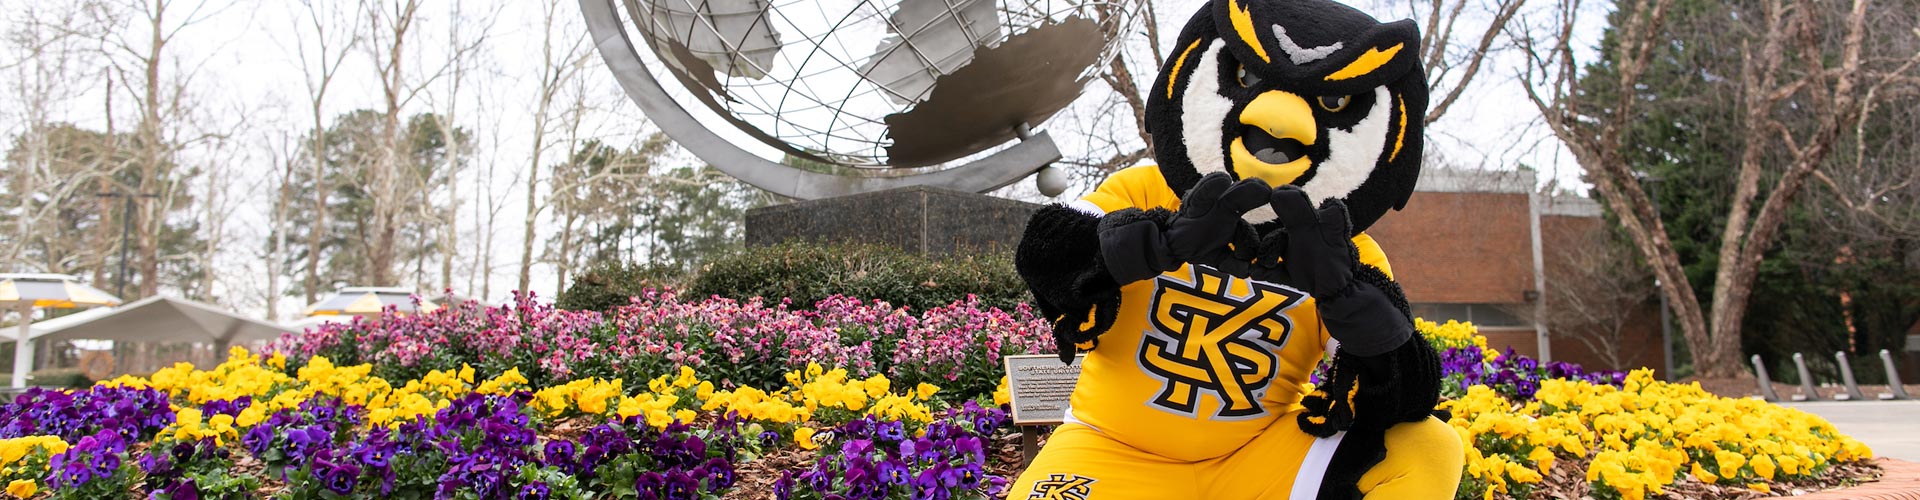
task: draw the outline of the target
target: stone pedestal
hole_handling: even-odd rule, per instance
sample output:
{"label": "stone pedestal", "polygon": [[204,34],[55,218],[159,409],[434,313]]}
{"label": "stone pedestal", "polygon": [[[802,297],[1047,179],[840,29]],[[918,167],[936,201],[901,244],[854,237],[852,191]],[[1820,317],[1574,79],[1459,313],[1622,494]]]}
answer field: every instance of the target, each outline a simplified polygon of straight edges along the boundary
{"label": "stone pedestal", "polygon": [[798,202],[750,210],[746,215],[746,243],[753,246],[769,245],[792,240],[805,240],[830,243],[884,244],[925,255],[947,255],[987,251],[1011,251],[1017,244],[1027,221],[1040,205],[984,195],[924,186],[916,186],[848,196]]}

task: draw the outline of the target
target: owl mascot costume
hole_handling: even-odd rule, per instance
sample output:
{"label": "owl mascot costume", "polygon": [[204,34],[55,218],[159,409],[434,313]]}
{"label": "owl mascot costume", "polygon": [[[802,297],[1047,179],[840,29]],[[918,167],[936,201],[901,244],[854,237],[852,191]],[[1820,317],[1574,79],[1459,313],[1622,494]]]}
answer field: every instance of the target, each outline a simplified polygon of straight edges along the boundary
{"label": "owl mascot costume", "polygon": [[[1441,375],[1436,353],[1414,330],[1407,302],[1379,245],[1363,232],[1385,213],[1405,207],[1419,173],[1427,87],[1418,62],[1420,35],[1412,21],[1382,23],[1355,9],[1325,0],[1212,0],[1187,23],[1150,92],[1146,113],[1158,164],[1117,171],[1084,199],[1045,207],[1029,221],[1015,261],[1043,312],[1053,321],[1063,360],[1088,353],[1065,420],[1010,491],[1008,499],[1452,499],[1465,460],[1459,436],[1434,413]],[[1326,381],[1308,386],[1309,375],[1329,352],[1333,355]]]}

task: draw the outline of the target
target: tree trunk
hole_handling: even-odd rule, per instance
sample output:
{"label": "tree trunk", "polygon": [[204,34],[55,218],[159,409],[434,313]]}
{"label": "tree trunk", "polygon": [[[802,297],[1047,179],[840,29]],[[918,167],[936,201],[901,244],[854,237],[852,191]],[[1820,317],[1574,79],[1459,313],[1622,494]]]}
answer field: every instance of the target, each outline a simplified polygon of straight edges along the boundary
{"label": "tree trunk", "polygon": [[267,263],[268,277],[268,287],[265,304],[267,313],[266,318],[270,321],[281,321],[277,306],[281,295],[281,283],[285,269],[284,254],[286,245],[287,215],[290,199],[289,185],[291,180],[294,163],[291,153],[285,158],[273,212],[272,228],[273,238]]}
{"label": "tree trunk", "polygon": [[[134,196],[156,192],[163,162],[167,160],[166,146],[161,131],[161,77],[162,53],[166,40],[163,36],[164,16],[167,2],[154,2],[150,18],[151,30],[148,51],[144,60],[143,117],[139,125],[141,173]],[[158,236],[164,225],[163,206],[171,206],[171,192],[159,192],[160,198],[135,203],[138,223],[136,236],[140,277],[138,299],[156,295],[158,286]]]}
{"label": "tree trunk", "polygon": [[373,286],[395,286],[400,285],[393,279],[393,266],[395,258],[394,248],[396,240],[397,223],[393,214],[385,214],[377,223],[375,229],[374,251],[369,256],[370,263],[368,277]]}
{"label": "tree trunk", "polygon": [[[531,163],[527,190],[525,218],[523,228],[522,254],[518,272],[518,291],[525,292],[530,288],[530,270],[533,260],[533,243],[536,237],[536,221],[539,211],[539,206],[537,201],[538,181],[540,170],[539,145],[544,139],[544,134],[536,131],[534,138],[536,146]],[[536,119],[536,126],[544,127],[544,119]]]}
{"label": "tree trunk", "polygon": [[1660,291],[1668,300],[1674,317],[1694,353],[1706,348],[1709,332],[1698,296],[1694,292],[1661,221],[1650,212],[1653,201],[1637,183],[1621,182],[1622,177],[1631,180],[1631,173],[1621,174],[1625,169],[1620,158],[1601,149],[1603,145],[1569,139],[1568,144],[1581,166],[1616,165],[1612,170],[1607,167],[1592,167],[1599,175],[1593,175],[1596,191],[1626,230],[1639,253],[1647,260],[1660,284]]}
{"label": "tree trunk", "polygon": [[[1748,377],[1741,358],[1742,327],[1760,263],[1786,217],[1786,212],[1810,175],[1823,163],[1843,128],[1859,110],[1855,90],[1860,72],[1861,49],[1864,42],[1866,0],[1853,2],[1838,72],[1827,69],[1814,58],[1808,83],[1822,84],[1829,73],[1838,81],[1827,96],[1824,86],[1815,88],[1814,100],[1831,102],[1816,131],[1795,153],[1788,167],[1770,191],[1749,228],[1746,223],[1758,193],[1763,148],[1779,147],[1772,141],[1750,141],[1743,153],[1734,202],[1721,242],[1719,267],[1716,275],[1710,351],[1695,351],[1695,367],[1703,377]],[[1769,4],[1767,41],[1758,59],[1748,59],[1745,78],[1748,137],[1767,137],[1772,129],[1786,129],[1771,115],[1778,101],[1795,93],[1777,82],[1785,45],[1790,40],[1801,41],[1800,50],[1816,54],[1821,50],[1813,16],[1818,6],[1804,0],[1792,9],[1778,3]],[[1797,16],[1793,19],[1781,19],[1787,15]]]}
{"label": "tree trunk", "polygon": [[157,294],[159,283],[158,233],[164,222],[157,214],[155,205],[160,204],[164,198],[149,200],[145,203],[135,202],[135,213],[141,215],[135,219],[142,221],[136,229],[136,247],[140,278],[137,297],[121,297],[128,300],[153,296]]}
{"label": "tree trunk", "polygon": [[578,210],[570,202],[567,206],[567,212],[559,232],[560,246],[557,264],[556,293],[566,290],[569,276],[576,251],[574,247],[573,229],[578,220]]}
{"label": "tree trunk", "polygon": [[458,153],[458,147],[450,140],[448,158],[449,178],[447,184],[449,191],[449,206],[444,208],[444,216],[440,233],[444,236],[441,240],[440,289],[437,293],[446,293],[452,290],[452,275],[456,251],[453,247],[458,243],[456,215],[460,204],[457,179],[454,175],[455,157]]}
{"label": "tree trunk", "polygon": [[313,121],[312,170],[314,188],[312,210],[316,217],[312,227],[308,228],[306,242],[307,253],[305,261],[303,289],[305,303],[311,304],[317,301],[319,282],[318,270],[320,257],[323,252],[322,246],[322,236],[330,231],[329,210],[326,202],[330,186],[327,180],[325,165],[326,131],[323,127],[321,109],[316,99],[313,111]]}

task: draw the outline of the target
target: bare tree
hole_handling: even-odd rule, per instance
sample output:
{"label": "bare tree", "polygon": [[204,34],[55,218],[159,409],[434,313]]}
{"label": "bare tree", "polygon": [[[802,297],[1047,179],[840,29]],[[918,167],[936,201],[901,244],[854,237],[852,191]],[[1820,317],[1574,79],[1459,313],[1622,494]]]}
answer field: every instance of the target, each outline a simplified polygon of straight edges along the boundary
{"label": "bare tree", "polygon": [[[290,135],[282,134],[278,141],[265,147],[276,172],[274,195],[270,215],[269,251],[266,259],[267,289],[265,295],[266,318],[275,321],[280,320],[278,305],[282,296],[280,281],[285,273],[287,238],[291,205],[294,201],[291,187],[299,161],[295,158],[301,153]],[[309,283],[307,292],[312,295],[312,287]],[[317,227],[309,231],[319,231]]]}
{"label": "bare tree", "polygon": [[1834,152],[1838,168],[1819,169],[1812,172],[1826,196],[1817,197],[1837,232],[1862,240],[1920,240],[1920,167],[1920,120],[1920,108],[1906,104],[1920,99],[1920,80],[1913,73],[1917,61],[1912,55],[1920,52],[1920,12],[1912,2],[1903,2],[1870,15],[1863,67],[1875,80],[1861,95],[1861,111],[1848,130],[1852,141]]}
{"label": "bare tree", "polygon": [[[436,206],[422,203],[420,217],[437,217],[439,226],[435,232],[440,256],[439,274],[441,291],[452,290],[454,266],[459,235],[457,217],[462,200],[459,189],[458,175],[466,166],[467,152],[461,149],[467,144],[459,129],[462,90],[469,82],[469,76],[474,69],[481,51],[486,47],[499,13],[498,9],[473,17],[461,8],[465,3],[449,3],[448,37],[449,61],[445,79],[445,95],[435,95],[437,112],[431,116],[439,123],[436,128],[448,150],[444,156],[442,169],[448,180],[444,184],[446,204]],[[436,209],[438,213],[429,213],[428,208]],[[422,283],[428,282],[421,278],[415,278]]]}
{"label": "bare tree", "polygon": [[[336,77],[359,41],[361,18],[338,3],[302,0],[304,16],[296,20],[293,32],[299,34],[293,44],[297,60],[303,73],[308,115],[310,119],[311,143],[306,146],[309,156],[308,165],[314,183],[310,210],[316,218],[306,230],[305,246],[307,251],[301,289],[306,303],[317,301],[320,284],[321,249],[329,228],[327,198],[332,189],[325,171],[328,146],[325,121],[331,113],[326,106],[327,99]],[[283,185],[282,197],[289,196]],[[279,233],[288,229],[281,227]]]}
{"label": "bare tree", "polygon": [[[1446,114],[1480,73],[1498,40],[1528,0],[1401,0],[1411,18],[1423,20],[1420,60],[1429,85],[1430,101],[1423,123],[1432,124]],[[1474,10],[1468,10],[1469,5],[1475,6]]]}
{"label": "bare tree", "polygon": [[[624,150],[592,140],[569,139],[574,145],[567,161],[556,167],[550,202],[560,223],[553,240],[549,242],[547,260],[556,265],[556,288],[564,291],[574,270],[594,260],[614,257],[585,251],[591,225],[630,223],[636,207],[647,206],[649,201],[663,199],[662,188],[669,185],[705,186],[731,179],[716,171],[695,172],[692,178],[677,177],[658,168],[674,147],[665,134],[656,131]],[[648,251],[650,261],[657,255]]]}
{"label": "bare tree", "polygon": [[97,78],[99,68],[87,41],[98,38],[99,25],[86,13],[90,3],[28,3],[23,8],[6,12],[5,55],[0,70],[11,73],[4,86],[14,104],[7,110],[17,114],[14,143],[8,145],[7,170],[0,178],[0,221],[6,221],[8,237],[0,238],[0,260],[49,272],[63,273],[103,269],[106,255],[98,230],[83,232],[87,237],[75,238],[61,229],[81,230],[60,222],[62,211],[73,205],[96,205],[92,199],[100,177],[108,171],[106,162],[81,163],[54,153],[59,130],[54,117],[58,109],[87,89],[70,83]]}
{"label": "bare tree", "polygon": [[[1698,373],[1705,377],[1747,377],[1740,358],[1741,327],[1760,260],[1773,243],[1802,185],[1825,163],[1843,131],[1861,111],[1861,84],[1872,85],[1860,67],[1869,0],[1853,0],[1836,37],[1818,20],[1822,7],[1811,0],[1766,0],[1759,3],[1759,17],[1742,16],[1748,22],[1757,24],[1738,75],[1743,137],[1749,137],[1739,158],[1731,208],[1718,245],[1719,267],[1714,279],[1711,310],[1703,309],[1660,220],[1624,155],[1626,131],[1639,116],[1641,80],[1670,33],[1667,21],[1673,0],[1635,0],[1620,4],[1607,72],[1598,76],[1582,71],[1588,63],[1577,60],[1573,30],[1583,15],[1581,0],[1561,0],[1550,18],[1514,36],[1528,58],[1523,77],[1529,96],[1557,137],[1566,145],[1643,255],[1650,262],[1690,347]],[[1619,90],[1604,100],[1593,97],[1595,84]],[[1799,108],[1814,118],[1789,119],[1787,108]],[[1834,57],[1825,57],[1828,40],[1840,40]],[[1789,127],[1789,120],[1811,126]],[[1759,197],[1764,179],[1768,195]]]}
{"label": "bare tree", "polygon": [[[537,238],[536,221],[545,207],[539,200],[539,180],[546,153],[554,146],[550,138],[557,120],[563,120],[562,125],[577,131],[582,115],[585,96],[576,96],[569,109],[556,109],[555,105],[565,88],[580,76],[593,58],[592,47],[585,32],[562,20],[562,16],[569,16],[562,6],[573,4],[560,0],[548,0],[542,3],[542,40],[541,59],[535,90],[533,116],[530,124],[531,144],[526,191],[526,210],[523,231],[517,290],[527,290],[531,282],[530,270],[535,259],[534,242]],[[577,137],[577,133],[570,133],[570,137]]]}
{"label": "bare tree", "polygon": [[196,104],[190,90],[192,79],[201,67],[197,64],[185,64],[167,50],[180,34],[218,14],[221,6],[202,2],[183,12],[173,10],[175,0],[123,0],[93,11],[107,28],[100,41],[114,81],[126,83],[122,88],[137,114],[130,144],[118,144],[109,110],[108,135],[113,148],[127,150],[132,161],[114,183],[113,189],[125,195],[153,197],[133,206],[135,260],[139,279],[137,297],[153,296],[161,285],[160,268],[163,260],[176,257],[160,255],[162,234],[170,224],[168,213],[185,208],[191,201],[186,183],[190,173],[179,169],[180,150],[218,138],[219,133],[196,130],[192,122]]}
{"label": "bare tree", "polygon": [[1557,337],[1570,337],[1582,343],[1612,370],[1630,367],[1622,349],[1627,347],[1626,327],[1634,317],[1633,313],[1654,297],[1655,289],[1651,273],[1644,267],[1630,244],[1617,240],[1604,224],[1596,220],[1591,226],[1576,223],[1564,224],[1547,234],[1550,238],[1546,250],[1548,280],[1556,285],[1546,289],[1546,317],[1534,320],[1546,325]]}
{"label": "bare tree", "polygon": [[229,194],[236,183],[239,172],[234,164],[244,164],[250,160],[250,154],[234,140],[222,139],[210,142],[208,154],[203,164],[202,185],[201,193],[195,201],[200,223],[196,230],[201,239],[199,251],[180,257],[195,262],[199,273],[190,284],[182,284],[188,298],[216,303],[215,286],[224,273],[213,272],[218,268],[217,259],[224,254],[224,248],[233,241],[228,223],[232,214],[238,210],[242,202]]}
{"label": "bare tree", "polygon": [[361,278],[372,284],[386,286],[396,284],[393,273],[398,254],[396,245],[404,216],[409,208],[400,200],[415,190],[402,164],[404,127],[402,121],[403,108],[418,94],[419,85],[408,78],[408,42],[419,33],[415,30],[421,4],[420,0],[399,0],[391,2],[363,0],[360,5],[367,20],[367,49],[380,80],[383,109],[379,159],[373,164],[364,166],[367,191],[371,200],[370,233],[360,242],[367,256]]}
{"label": "bare tree", "polygon": [[[486,182],[475,191],[485,191],[485,205],[484,214],[476,213],[476,229],[481,236],[481,250],[475,254],[474,270],[481,281],[479,288],[481,297],[488,297],[491,293],[491,280],[494,270],[494,248],[500,214],[507,207],[506,200],[510,193],[503,192],[496,195],[493,182]],[[475,179],[493,179],[497,172],[498,160],[490,156],[486,160],[485,177]],[[510,181],[504,184],[509,186],[519,184],[519,176],[517,172]],[[499,143],[496,141],[492,150],[499,150]],[[481,205],[475,204],[476,211],[480,210]],[[501,136],[495,135],[497,139]]]}

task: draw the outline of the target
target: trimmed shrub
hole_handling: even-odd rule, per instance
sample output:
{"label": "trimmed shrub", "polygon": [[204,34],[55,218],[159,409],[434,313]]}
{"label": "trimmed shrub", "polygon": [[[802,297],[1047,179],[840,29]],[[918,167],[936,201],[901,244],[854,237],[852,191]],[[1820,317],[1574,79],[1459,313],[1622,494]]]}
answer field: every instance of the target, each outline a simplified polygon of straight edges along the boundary
{"label": "trimmed shrub", "polygon": [[778,245],[742,249],[707,262],[688,285],[687,292],[695,296],[717,296],[741,300],[757,297],[790,299],[795,304],[813,304],[835,295],[882,301],[920,311],[925,311],[976,296],[981,306],[1010,309],[1029,300],[1028,288],[1015,272],[1010,254],[1000,253],[941,258],[920,256],[886,246],[787,243]]}
{"label": "trimmed shrub", "polygon": [[640,263],[609,263],[594,267],[577,276],[571,285],[557,296],[555,304],[560,309],[586,311],[609,311],[628,304],[632,297],[640,296],[644,290],[662,288],[680,288],[685,280],[685,273],[674,267]]}

